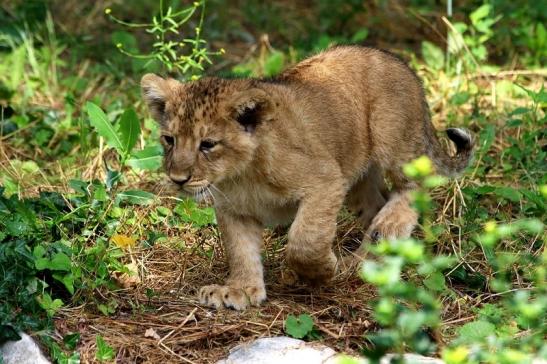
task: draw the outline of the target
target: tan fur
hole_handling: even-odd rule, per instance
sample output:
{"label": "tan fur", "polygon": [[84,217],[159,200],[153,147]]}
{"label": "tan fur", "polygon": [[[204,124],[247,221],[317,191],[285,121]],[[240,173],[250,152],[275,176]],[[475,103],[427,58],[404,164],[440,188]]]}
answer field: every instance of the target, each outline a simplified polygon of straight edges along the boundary
{"label": "tan fur", "polygon": [[[197,198],[212,194],[230,270],[226,284],[203,287],[199,294],[201,303],[219,308],[224,306],[239,309],[260,304],[266,297],[260,253],[262,243],[261,234],[266,225],[290,224],[285,262],[301,277],[315,283],[327,281],[336,272],[337,260],[332,250],[337,214],[345,202],[357,214],[372,236],[391,238],[409,236],[417,222],[417,215],[409,204],[409,192],[413,187],[401,171],[402,165],[422,155],[429,155],[440,172],[449,175],[461,171],[467,164],[471,155],[472,140],[464,130],[449,129],[449,136],[457,145],[458,153],[452,158],[442,149],[432,126],[420,81],[406,65],[390,54],[373,49],[347,46],[334,48],[303,61],[272,80],[231,80],[208,78],[184,84],[147,74],[141,81],[144,97],[166,136],[162,138],[165,148],[165,166],[167,174],[181,185],[181,190]],[[383,176],[390,178],[393,190],[389,196]]]}

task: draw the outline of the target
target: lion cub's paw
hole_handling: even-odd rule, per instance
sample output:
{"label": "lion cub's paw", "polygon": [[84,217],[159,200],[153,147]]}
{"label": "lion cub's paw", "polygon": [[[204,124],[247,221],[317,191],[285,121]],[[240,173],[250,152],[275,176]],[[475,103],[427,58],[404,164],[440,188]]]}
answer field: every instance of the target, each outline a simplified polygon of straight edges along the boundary
{"label": "lion cub's paw", "polygon": [[387,239],[404,238],[409,237],[417,223],[418,215],[411,207],[406,204],[390,204],[388,203],[374,218],[368,230],[368,235],[375,241],[383,238]]}
{"label": "lion cub's paw", "polygon": [[247,308],[251,305],[256,306],[260,305],[266,298],[266,292],[264,287],[255,286],[238,288],[224,285],[209,285],[201,288],[198,295],[201,304],[218,309],[225,307],[237,310],[243,310]]}

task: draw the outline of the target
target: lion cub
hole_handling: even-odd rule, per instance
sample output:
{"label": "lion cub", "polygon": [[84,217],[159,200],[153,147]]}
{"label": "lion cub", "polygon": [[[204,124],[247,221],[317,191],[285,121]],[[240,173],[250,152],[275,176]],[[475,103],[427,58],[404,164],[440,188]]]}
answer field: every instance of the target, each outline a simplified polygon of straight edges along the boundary
{"label": "lion cub", "polygon": [[[186,193],[197,198],[210,194],[214,200],[218,223],[230,269],[229,277],[223,285],[204,286],[199,293],[200,303],[218,308],[225,307],[241,310],[265,301],[266,295],[261,258],[262,232],[266,225],[290,224],[285,262],[301,277],[316,282],[328,280],[336,271],[337,259],[332,250],[338,212],[345,203],[357,213],[373,238],[408,237],[417,223],[417,215],[409,204],[409,191],[414,187],[401,171],[402,165],[422,155],[429,155],[440,174],[455,175],[466,167],[471,156],[472,138],[463,129],[447,129],[448,137],[456,144],[457,154],[451,157],[441,146],[433,127],[420,80],[403,62],[386,52],[357,46],[334,47],[303,61],[272,79],[232,79],[206,78],[186,84],[147,73],[141,81],[143,95],[153,116],[161,125],[165,169],[170,179]],[[391,180],[392,190],[388,195],[383,176]]]}

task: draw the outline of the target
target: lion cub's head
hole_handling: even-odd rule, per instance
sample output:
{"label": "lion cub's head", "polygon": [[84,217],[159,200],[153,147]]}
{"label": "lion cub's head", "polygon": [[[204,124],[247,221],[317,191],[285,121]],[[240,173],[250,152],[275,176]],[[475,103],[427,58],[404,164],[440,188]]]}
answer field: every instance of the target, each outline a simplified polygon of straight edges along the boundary
{"label": "lion cub's head", "polygon": [[198,197],[205,192],[210,185],[235,176],[243,171],[253,159],[257,146],[262,122],[266,120],[271,111],[270,95],[251,80],[229,80],[209,78],[187,83],[181,83],[173,79],[164,79],[153,74],[146,74],[141,81],[142,94],[153,116],[161,124],[161,142],[164,148],[164,166],[167,174],[173,182],[181,186],[183,191]]}

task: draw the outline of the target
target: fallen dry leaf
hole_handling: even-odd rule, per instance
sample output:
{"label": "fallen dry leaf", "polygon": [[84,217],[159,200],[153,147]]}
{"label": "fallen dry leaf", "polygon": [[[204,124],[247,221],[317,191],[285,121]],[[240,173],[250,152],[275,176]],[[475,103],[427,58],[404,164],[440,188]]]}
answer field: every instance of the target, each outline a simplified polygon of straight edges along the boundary
{"label": "fallen dry leaf", "polygon": [[124,288],[129,288],[135,286],[141,282],[138,272],[138,268],[136,264],[132,262],[124,266],[128,269],[129,273],[113,272],[113,278]]}
{"label": "fallen dry leaf", "polygon": [[157,340],[161,339],[160,338],[160,337],[157,333],[153,328],[148,328],[145,332],[144,336],[148,338],[153,338]]}
{"label": "fallen dry leaf", "polygon": [[116,245],[117,246],[124,249],[130,248],[134,246],[137,240],[133,238],[125,235],[119,234],[114,234],[111,239]]}

